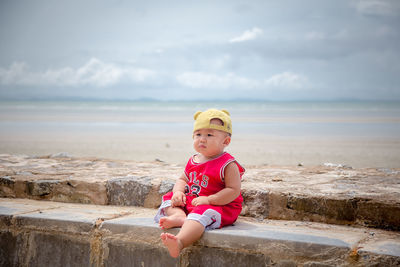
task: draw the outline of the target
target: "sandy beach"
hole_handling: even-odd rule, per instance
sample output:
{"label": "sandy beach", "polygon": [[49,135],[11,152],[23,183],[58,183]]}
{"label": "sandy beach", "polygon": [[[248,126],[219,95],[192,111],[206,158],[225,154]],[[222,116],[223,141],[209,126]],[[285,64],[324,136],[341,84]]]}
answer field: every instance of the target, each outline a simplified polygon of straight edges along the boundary
{"label": "sandy beach", "polygon": [[[193,105],[186,103],[138,103],[100,103],[8,103],[1,105],[0,126],[0,152],[10,154],[45,155],[64,152],[77,157],[93,157],[142,161],[160,160],[170,163],[185,164],[189,156],[194,153],[191,137],[192,115],[196,110],[201,110],[216,103],[207,103],[200,105]],[[231,107],[234,129],[232,142],[228,149],[243,165],[293,165],[302,164],[306,166],[322,165],[328,163],[347,165],[357,168],[369,167],[386,168],[400,168],[400,111],[395,105],[387,107],[381,104],[371,107],[367,105],[334,104],[315,106],[285,103],[281,105],[241,104],[234,103]]]}
{"label": "sandy beach", "polygon": [[[400,167],[400,140],[385,140],[380,142],[376,140],[344,139],[334,139],[315,138],[311,139],[303,138],[285,138],[262,136],[248,136],[239,136],[233,140],[227,151],[232,153],[241,163],[248,166],[257,165],[296,165],[300,163],[307,166],[321,165],[328,163],[347,165],[357,168],[372,167],[391,168]],[[194,153],[190,137],[152,136],[135,135],[101,136],[93,138],[89,135],[65,136],[47,136],[43,134],[39,136],[32,135],[8,136],[1,136],[3,141],[0,145],[1,152],[11,154],[44,155],[66,152],[72,156],[81,157],[93,157],[139,161],[148,161],[161,160],[169,163],[184,164],[190,155]]]}

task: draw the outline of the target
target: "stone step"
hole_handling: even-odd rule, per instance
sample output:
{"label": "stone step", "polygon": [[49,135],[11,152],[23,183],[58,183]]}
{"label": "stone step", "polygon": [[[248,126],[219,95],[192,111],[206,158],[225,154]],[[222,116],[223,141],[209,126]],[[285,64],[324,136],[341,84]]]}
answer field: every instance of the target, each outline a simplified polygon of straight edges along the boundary
{"label": "stone step", "polygon": [[[138,207],[104,206],[99,205],[77,204],[21,199],[4,199],[0,200],[0,266],[176,266],[308,266],[400,266],[400,233],[391,231],[350,226],[343,226],[306,222],[265,220],[259,223],[250,218],[240,217],[234,225],[222,229],[207,231],[199,241],[184,250],[178,259],[171,258],[161,242],[160,237],[162,231],[153,220],[156,210]],[[175,228],[167,231],[175,234],[179,229]]]}
{"label": "stone step", "polygon": [[[308,167],[302,166],[248,166],[242,184],[242,193],[245,201],[242,215],[261,219],[275,219],[320,222],[345,225],[357,225],[399,231],[400,227],[400,169],[353,169],[348,166],[332,165]],[[0,154],[0,197],[19,198],[65,202],[104,205],[137,206],[156,209],[160,204],[161,196],[172,189],[175,180],[182,172],[183,166],[158,161],[152,162],[139,162],[101,159],[95,158],[72,158],[62,154],[39,157],[34,157]]]}

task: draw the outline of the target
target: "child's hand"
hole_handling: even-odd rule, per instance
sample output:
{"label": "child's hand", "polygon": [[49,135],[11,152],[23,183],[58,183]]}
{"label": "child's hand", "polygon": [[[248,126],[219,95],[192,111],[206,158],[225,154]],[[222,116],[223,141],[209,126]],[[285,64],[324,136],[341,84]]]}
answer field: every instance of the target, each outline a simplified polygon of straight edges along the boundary
{"label": "child's hand", "polygon": [[210,205],[210,204],[209,200],[207,196],[200,196],[196,198],[195,197],[192,201],[192,205],[194,206],[205,205]]}
{"label": "child's hand", "polygon": [[186,203],[186,197],[184,193],[180,191],[176,191],[178,192],[174,192],[172,197],[171,199],[171,203],[172,207],[177,207],[184,206]]}

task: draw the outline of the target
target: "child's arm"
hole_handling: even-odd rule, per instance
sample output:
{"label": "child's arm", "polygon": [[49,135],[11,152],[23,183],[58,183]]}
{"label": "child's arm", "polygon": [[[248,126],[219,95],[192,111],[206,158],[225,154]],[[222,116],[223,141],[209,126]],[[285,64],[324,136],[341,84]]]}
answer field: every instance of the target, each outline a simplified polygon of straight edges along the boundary
{"label": "child's arm", "polygon": [[186,204],[186,197],[184,193],[185,191],[185,186],[187,185],[186,178],[186,177],[183,173],[181,176],[176,182],[173,188],[173,197],[172,195],[171,201],[172,207],[183,206]]}
{"label": "child's arm", "polygon": [[234,200],[239,196],[241,188],[241,182],[240,173],[238,168],[236,164],[232,162],[226,166],[224,174],[225,188],[215,194],[208,196],[202,196],[195,198],[192,202],[193,206],[204,205],[224,205],[228,204]]}

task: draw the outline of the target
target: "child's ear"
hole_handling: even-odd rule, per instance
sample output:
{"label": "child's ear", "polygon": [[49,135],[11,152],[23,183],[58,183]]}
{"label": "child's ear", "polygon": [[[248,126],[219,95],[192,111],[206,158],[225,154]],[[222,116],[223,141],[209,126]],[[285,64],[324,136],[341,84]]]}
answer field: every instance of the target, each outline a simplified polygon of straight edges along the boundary
{"label": "child's ear", "polygon": [[226,146],[228,146],[229,145],[231,141],[231,138],[228,134],[224,140],[223,144]]}

